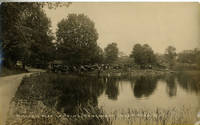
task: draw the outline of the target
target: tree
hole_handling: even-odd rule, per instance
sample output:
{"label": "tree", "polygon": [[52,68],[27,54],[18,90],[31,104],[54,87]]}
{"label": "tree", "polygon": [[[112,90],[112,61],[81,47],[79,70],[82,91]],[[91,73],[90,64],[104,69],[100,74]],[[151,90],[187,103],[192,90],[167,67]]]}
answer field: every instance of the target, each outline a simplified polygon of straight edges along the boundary
{"label": "tree", "polygon": [[[26,10],[24,4],[8,3],[3,3],[1,6],[1,18],[2,28],[2,50],[4,52],[3,54],[5,61],[4,59],[4,64],[9,67],[14,66],[14,65],[16,62],[21,56],[20,49],[25,46],[26,37],[21,30],[21,26],[22,26],[21,22],[22,16],[19,16]],[[29,8],[30,7],[29,5],[31,4],[28,4]]]}
{"label": "tree", "polygon": [[177,54],[178,58],[177,61],[183,63],[194,63],[195,61],[195,54],[193,50],[184,50],[184,51]]}
{"label": "tree", "polygon": [[142,44],[137,44],[135,45],[134,46],[132,52],[130,56],[132,58],[134,58],[135,63],[141,66],[141,68],[145,68],[146,65],[152,65],[156,64],[156,58],[154,53],[151,47],[147,44],[141,45]]}
{"label": "tree", "polygon": [[195,62],[198,66],[200,69],[200,49],[199,48],[196,48],[195,47],[194,52],[195,57],[194,55],[195,61]]}
{"label": "tree", "polygon": [[49,20],[44,12],[40,9],[38,9],[37,13],[33,13],[27,17],[26,18],[23,22],[24,22],[24,26],[27,27],[31,28],[32,32],[31,31],[30,41],[30,45],[29,49],[30,53],[29,58],[27,62],[33,66],[40,65],[40,68],[44,68],[47,66],[48,62],[53,60],[54,58],[53,56],[55,52],[55,47],[53,43],[52,42],[54,38],[51,29],[50,31],[51,24],[50,20]]}
{"label": "tree", "polygon": [[118,59],[118,55],[119,51],[116,43],[110,43],[112,44],[108,44],[106,48],[104,49],[105,55],[105,62],[110,64],[111,63],[112,63]]}
{"label": "tree", "polygon": [[101,49],[98,45],[97,48],[94,50],[96,50],[92,59],[91,62],[103,63],[104,59],[104,54],[102,48]]}
{"label": "tree", "polygon": [[171,67],[175,64],[176,56],[176,48],[172,46],[168,46],[165,52],[165,56],[168,61],[170,68],[173,68]]}
{"label": "tree", "polygon": [[[32,44],[35,44],[37,41],[40,46],[46,47],[44,45],[44,44],[40,45],[41,41],[45,41],[51,44],[51,38],[48,31],[50,26],[49,27],[50,22],[47,21],[47,18],[42,9],[45,5],[53,7],[57,7],[61,5],[62,4],[56,3],[57,4],[47,3],[41,3],[36,2],[32,3],[2,3],[0,7],[1,18],[2,34],[1,38],[2,42],[1,47],[3,52],[4,64],[8,67],[12,68],[16,63],[18,60],[22,60],[24,67],[26,63],[30,62],[30,57],[32,53],[31,50]],[[66,3],[65,5],[69,4],[70,3]],[[40,37],[35,37],[38,36]]]}
{"label": "tree", "polygon": [[99,49],[97,44],[98,34],[96,30],[94,22],[87,17],[86,15],[82,14],[69,14],[67,18],[62,20],[58,23],[58,29],[56,33],[57,39],[58,54],[62,60],[69,64],[82,64],[95,63],[96,53],[98,53]]}
{"label": "tree", "polygon": [[185,63],[181,65],[185,65],[186,67],[186,65],[190,66],[188,65],[193,66],[191,65],[195,66],[195,64],[198,69],[200,65],[200,50],[197,48],[196,48],[192,50],[185,50],[177,54],[177,62],[181,63]]}

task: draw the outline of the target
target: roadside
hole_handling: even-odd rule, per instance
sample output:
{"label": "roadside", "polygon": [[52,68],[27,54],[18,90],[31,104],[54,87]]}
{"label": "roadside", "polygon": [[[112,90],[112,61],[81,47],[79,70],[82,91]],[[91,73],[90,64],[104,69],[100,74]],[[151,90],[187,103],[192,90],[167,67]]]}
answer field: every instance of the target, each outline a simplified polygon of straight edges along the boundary
{"label": "roadside", "polygon": [[9,110],[9,105],[13,97],[14,97],[18,87],[19,87],[20,84],[23,77],[26,76],[28,76],[32,73],[23,73],[21,74],[8,76],[2,77],[0,77],[0,100],[1,98],[0,105],[0,125],[5,125],[5,122],[7,118],[7,117],[6,113],[7,114]]}
{"label": "roadside", "polygon": [[[29,73],[23,71],[17,70],[12,70],[12,71],[8,69],[4,68],[0,76],[0,100],[1,98],[0,105],[0,125],[5,125],[6,120],[7,118],[7,114],[10,109],[10,104],[12,100],[15,96],[15,94],[19,87],[21,82],[24,77],[27,77],[34,73],[45,72],[45,71],[40,69],[36,69],[28,68],[28,71]],[[16,75],[13,75],[14,74]]]}

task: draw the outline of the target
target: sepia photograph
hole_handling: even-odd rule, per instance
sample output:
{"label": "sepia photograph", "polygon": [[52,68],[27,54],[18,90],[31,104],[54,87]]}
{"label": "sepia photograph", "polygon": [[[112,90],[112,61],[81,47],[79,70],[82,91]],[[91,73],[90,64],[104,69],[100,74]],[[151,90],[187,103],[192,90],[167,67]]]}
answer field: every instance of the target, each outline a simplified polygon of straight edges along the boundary
{"label": "sepia photograph", "polygon": [[200,125],[200,3],[196,2],[2,2],[0,5],[0,125]]}

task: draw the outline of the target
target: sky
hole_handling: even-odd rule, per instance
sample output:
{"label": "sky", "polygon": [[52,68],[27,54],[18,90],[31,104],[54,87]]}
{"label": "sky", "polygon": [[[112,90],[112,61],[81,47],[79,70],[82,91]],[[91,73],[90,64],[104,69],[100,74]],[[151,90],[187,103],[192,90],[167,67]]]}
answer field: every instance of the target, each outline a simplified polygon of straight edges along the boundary
{"label": "sky", "polygon": [[155,53],[164,53],[166,48],[170,45],[176,47],[177,52],[190,49],[196,48],[200,46],[200,4],[196,2],[184,3],[140,3],[136,2],[122,3],[118,2],[114,3],[102,3],[96,2],[92,3],[90,2],[81,3],[76,2],[71,4],[68,8],[64,7],[60,7],[56,9],[44,9],[48,17],[51,19],[53,32],[56,32],[57,27],[57,23],[64,18],[66,18],[69,13],[85,14],[95,23],[95,27],[99,35],[98,44],[101,48],[105,48],[109,43],[116,42],[118,45],[119,50],[127,55],[131,53],[133,46],[137,43],[144,44],[148,44],[151,46]]}

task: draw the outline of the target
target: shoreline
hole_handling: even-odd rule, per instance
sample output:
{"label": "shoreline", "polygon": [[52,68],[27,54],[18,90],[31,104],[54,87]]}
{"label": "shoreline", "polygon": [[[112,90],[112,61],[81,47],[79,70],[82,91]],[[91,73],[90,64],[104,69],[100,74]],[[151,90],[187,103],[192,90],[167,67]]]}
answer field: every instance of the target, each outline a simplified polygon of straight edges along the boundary
{"label": "shoreline", "polygon": [[[180,71],[166,70],[160,70],[150,69],[142,70],[138,69],[136,70],[130,70],[126,71],[122,70],[111,70],[101,71],[100,73],[97,71],[88,72],[74,73],[76,72],[68,73],[59,73],[62,74],[76,75],[85,76],[92,76],[103,77],[108,76],[106,77],[115,76],[129,76],[133,77],[146,76],[158,76],[162,75],[171,74],[179,72]],[[56,72],[55,74],[57,74]]]}

